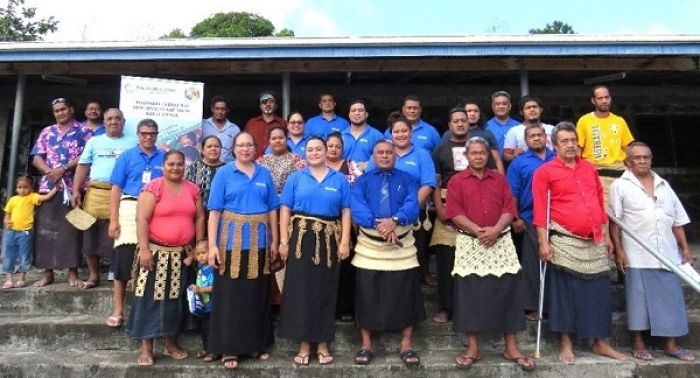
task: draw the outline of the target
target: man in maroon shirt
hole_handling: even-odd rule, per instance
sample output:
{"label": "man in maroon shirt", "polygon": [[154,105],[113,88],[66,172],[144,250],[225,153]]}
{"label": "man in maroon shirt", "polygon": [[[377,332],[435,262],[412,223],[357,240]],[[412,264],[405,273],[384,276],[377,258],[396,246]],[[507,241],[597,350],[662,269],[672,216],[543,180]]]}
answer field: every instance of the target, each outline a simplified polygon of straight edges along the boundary
{"label": "man in maroon shirt", "polygon": [[462,369],[467,369],[481,357],[478,334],[483,333],[503,333],[505,341],[504,358],[512,361],[525,370],[532,370],[535,366],[532,358],[524,356],[517,345],[516,332],[525,330],[525,323],[521,269],[508,227],[514,219],[515,205],[509,186],[504,176],[496,171],[486,168],[490,149],[486,140],[480,137],[472,137],[466,143],[465,155],[468,163],[468,168],[452,177],[448,184],[445,216],[459,232],[457,236],[453,270],[454,284],[453,322],[455,331],[467,334],[469,341],[468,351],[456,358],[457,366]]}
{"label": "man in maroon shirt", "polygon": [[[606,338],[610,336],[612,323],[612,304],[608,262],[613,247],[609,237],[605,232],[608,220],[603,206],[603,190],[594,166],[578,156],[576,127],[570,122],[562,122],[553,129],[551,137],[557,154],[555,158],[538,169],[534,175],[532,188],[533,198],[534,224],[537,229],[541,259],[548,262],[550,267],[547,278],[549,306],[548,310],[550,330],[560,333],[560,347],[559,360],[565,363],[573,363],[575,358],[570,333],[576,333],[579,338],[593,338],[592,351],[598,354],[622,361],[626,357],[611,347]],[[550,223],[547,224],[547,201],[550,197]],[[551,237],[547,241],[547,228]]]}
{"label": "man in maroon shirt", "polygon": [[268,133],[271,128],[279,125],[286,129],[287,125],[286,121],[275,114],[277,107],[276,95],[271,91],[265,91],[260,94],[259,105],[261,111],[261,115],[251,118],[246,124],[244,130],[252,135],[256,145],[254,160],[264,154],[265,149],[268,144]]}

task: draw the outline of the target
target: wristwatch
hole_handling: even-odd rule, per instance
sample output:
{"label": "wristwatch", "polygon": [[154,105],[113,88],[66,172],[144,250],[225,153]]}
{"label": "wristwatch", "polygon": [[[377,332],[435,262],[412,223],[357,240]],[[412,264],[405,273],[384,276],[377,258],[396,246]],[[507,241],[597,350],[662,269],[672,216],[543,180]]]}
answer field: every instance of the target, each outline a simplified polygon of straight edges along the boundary
{"label": "wristwatch", "polygon": [[394,221],[396,225],[399,225],[400,223],[398,216],[393,216],[391,217],[392,221]]}

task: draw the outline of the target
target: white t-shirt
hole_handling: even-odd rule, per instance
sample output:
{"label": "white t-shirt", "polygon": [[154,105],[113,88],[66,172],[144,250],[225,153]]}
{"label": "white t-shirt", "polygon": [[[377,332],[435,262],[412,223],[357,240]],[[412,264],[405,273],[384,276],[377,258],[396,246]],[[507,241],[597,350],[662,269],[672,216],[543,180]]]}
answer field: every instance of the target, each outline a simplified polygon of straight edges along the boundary
{"label": "white t-shirt", "polygon": [[[504,150],[508,149],[513,150],[518,149],[518,148],[524,151],[528,149],[525,140],[524,135],[525,129],[525,125],[521,124],[511,128],[507,133],[505,137],[504,146]],[[553,150],[553,146],[551,140],[551,134],[554,126],[547,124],[542,123],[543,128],[544,127],[547,138],[546,147]]]}

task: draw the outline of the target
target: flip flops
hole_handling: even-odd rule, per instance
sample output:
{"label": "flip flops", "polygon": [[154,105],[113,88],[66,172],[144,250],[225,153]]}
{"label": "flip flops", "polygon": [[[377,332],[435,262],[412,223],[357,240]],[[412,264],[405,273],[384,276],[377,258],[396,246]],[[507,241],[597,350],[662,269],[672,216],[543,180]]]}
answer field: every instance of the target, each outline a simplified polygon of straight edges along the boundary
{"label": "flip flops", "polygon": [[464,354],[457,357],[456,360],[457,367],[462,370],[467,370],[471,369],[472,365],[476,362],[481,359],[481,355],[473,356]]}
{"label": "flip flops", "polygon": [[411,349],[408,349],[400,353],[400,357],[406,367],[409,367],[416,366],[420,365],[420,358],[418,354],[415,350]]}
{"label": "flip flops", "polygon": [[137,360],[137,364],[140,366],[151,366],[155,363],[154,362],[153,356],[149,355],[140,355]]}
{"label": "flip flops", "polygon": [[632,349],[631,352],[632,356],[637,359],[645,361],[649,361],[653,360],[653,356],[652,355],[648,349],[642,348],[644,349]]}
{"label": "flip flops", "polygon": [[523,371],[530,371],[534,370],[536,366],[533,359],[531,357],[527,357],[523,355],[512,357],[510,357],[503,353],[503,357],[507,360],[512,362],[519,366]]}
{"label": "flip flops", "polygon": [[664,352],[667,356],[676,358],[682,361],[694,361],[694,356],[692,352],[688,350],[679,348],[679,349],[674,352]]}
{"label": "flip flops", "polygon": [[360,349],[355,355],[354,360],[355,364],[360,365],[368,365],[371,361],[373,357],[373,353],[371,350],[367,349]]}
{"label": "flip flops", "polygon": [[111,315],[106,319],[105,323],[108,327],[115,328],[117,328],[121,326],[123,322],[123,317],[120,315]]}

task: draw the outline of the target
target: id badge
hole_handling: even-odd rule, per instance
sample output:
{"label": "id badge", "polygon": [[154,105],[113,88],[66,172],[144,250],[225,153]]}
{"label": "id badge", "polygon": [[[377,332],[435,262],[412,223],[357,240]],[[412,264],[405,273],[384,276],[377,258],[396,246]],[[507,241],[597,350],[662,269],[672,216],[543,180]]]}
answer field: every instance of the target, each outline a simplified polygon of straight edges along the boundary
{"label": "id badge", "polygon": [[151,180],[151,171],[149,168],[142,173],[142,183],[145,184],[149,183]]}

